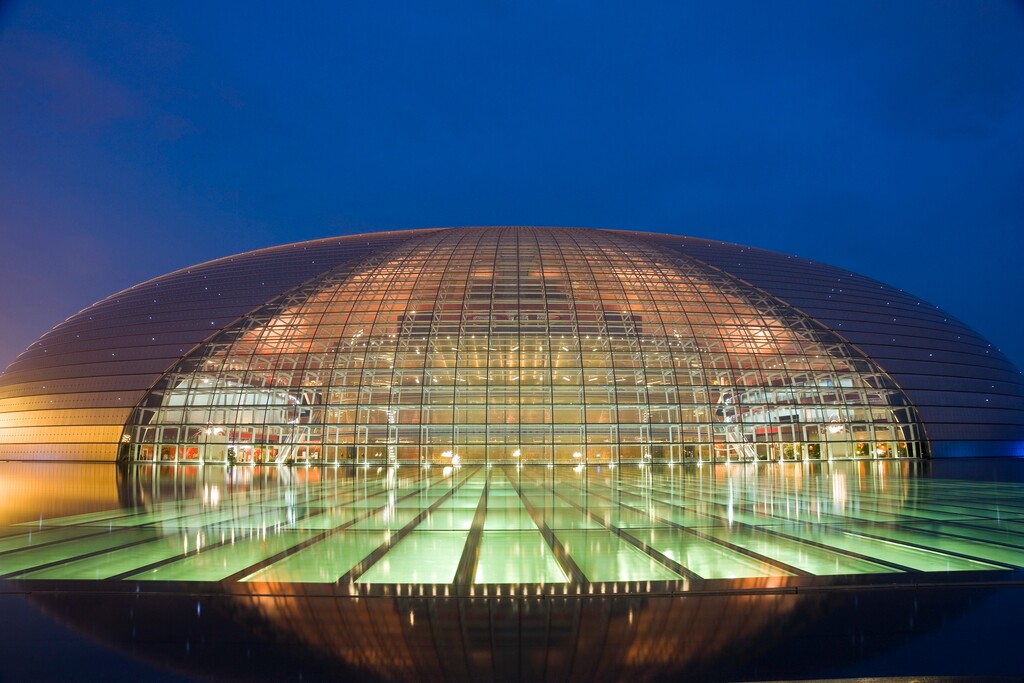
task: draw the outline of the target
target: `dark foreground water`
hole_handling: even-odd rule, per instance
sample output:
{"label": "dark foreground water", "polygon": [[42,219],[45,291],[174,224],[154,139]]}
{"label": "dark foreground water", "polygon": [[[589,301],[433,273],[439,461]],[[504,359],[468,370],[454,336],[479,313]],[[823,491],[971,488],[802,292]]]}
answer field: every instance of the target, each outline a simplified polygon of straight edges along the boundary
{"label": "dark foreground water", "polygon": [[733,681],[911,675],[1014,677],[1024,676],[1024,461],[995,459],[951,462],[868,461],[839,463],[599,468],[465,467],[458,469],[183,467],[0,463],[0,681],[81,680],[314,680]]}

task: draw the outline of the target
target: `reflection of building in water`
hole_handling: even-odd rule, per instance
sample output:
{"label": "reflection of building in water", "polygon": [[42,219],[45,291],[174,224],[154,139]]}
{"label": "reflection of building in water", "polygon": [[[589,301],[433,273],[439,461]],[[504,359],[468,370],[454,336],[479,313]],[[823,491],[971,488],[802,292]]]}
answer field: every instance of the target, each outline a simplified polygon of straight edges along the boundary
{"label": "reflection of building in water", "polygon": [[470,228],[348,237],[258,251],[179,271],[114,296],[57,327],[23,354],[0,381],[0,453],[31,457],[41,441],[58,457],[126,458],[146,461],[364,463],[585,463],[863,459],[963,454],[1006,454],[1024,442],[1024,394],[1019,373],[972,332],[914,298],[845,271],[768,252],[692,238],[581,229]]}
{"label": "reflection of building in water", "polygon": [[[402,597],[344,598],[293,590],[277,595],[187,595],[113,592],[98,595],[71,591],[33,593],[32,600],[53,616],[126,653],[211,680],[333,680],[404,683],[520,681],[590,682],[693,680],[800,680],[870,674],[873,658],[905,647],[899,658],[907,668],[933,670],[936,656],[929,648],[906,647],[936,633],[971,638],[971,628],[984,628],[985,611],[978,606],[996,596],[980,587],[891,588],[692,596],[616,596],[540,599],[459,599]],[[990,649],[1011,649],[1015,630],[992,628]],[[964,654],[972,663],[948,667],[956,671],[977,671],[977,659]]]}
{"label": "reflection of building in water", "polygon": [[[492,597],[511,594],[556,596],[713,590],[708,582],[758,579],[927,570],[986,569],[1001,566],[931,551],[909,558],[891,544],[846,536],[864,506],[883,506],[889,515],[922,505],[915,474],[928,464],[908,459],[787,465],[770,463],[598,468],[497,467],[465,466],[447,475],[440,468],[354,467],[339,468],[258,466],[227,468],[177,464],[125,466],[122,500],[136,512],[116,519],[123,530],[158,516],[170,541],[166,556],[153,562],[130,556],[117,566],[125,579],[241,581],[274,592],[289,583],[327,584],[336,595],[373,596],[402,586],[397,595]],[[44,569],[34,577],[84,578],[91,575],[70,542],[64,552],[69,566]],[[793,528],[779,533],[779,524],[810,525],[825,516],[836,529]],[[918,554],[935,542],[926,532],[911,532]],[[203,547],[204,558],[192,557],[187,548]]]}
{"label": "reflection of building in water", "polygon": [[[115,476],[109,465],[96,463],[10,463],[0,463],[0,529],[12,524],[38,520],[75,513],[87,513],[111,509],[118,505],[122,496],[134,498],[127,483]],[[11,531],[25,531],[15,527]]]}
{"label": "reflection of building in water", "polygon": [[[993,622],[983,583],[997,572],[1001,590],[1023,564],[1019,531],[1004,515],[1024,498],[1021,484],[992,475],[993,461],[982,461],[986,472],[973,481],[924,474],[970,463],[878,459],[858,461],[573,468],[466,465],[448,475],[413,467],[219,467],[195,463],[123,464],[101,489],[76,491],[73,482],[115,472],[111,465],[21,463],[0,484],[14,491],[18,513],[4,530],[0,574],[58,618],[122,650],[207,676],[252,680],[477,681],[508,680],[619,681],[796,679],[856,674],[851,665],[937,627],[984,634],[1003,648],[1019,631]],[[536,560],[556,552],[565,574],[552,578]],[[32,511],[55,498],[60,517],[39,519]],[[426,567],[450,566],[447,578],[427,576]],[[990,501],[991,480],[1001,481],[999,506]],[[456,544],[420,543],[417,538],[456,539]]]}
{"label": "reflection of building in water", "polygon": [[252,596],[238,599],[279,633],[281,640],[299,642],[323,656],[336,658],[358,671],[371,673],[374,679],[392,681],[655,681],[685,672],[690,677],[714,675],[764,654],[782,633],[795,630],[791,620],[799,614],[799,602],[786,595],[735,595],[714,597],[615,597],[448,599],[381,597],[356,600],[309,596],[298,597]]}

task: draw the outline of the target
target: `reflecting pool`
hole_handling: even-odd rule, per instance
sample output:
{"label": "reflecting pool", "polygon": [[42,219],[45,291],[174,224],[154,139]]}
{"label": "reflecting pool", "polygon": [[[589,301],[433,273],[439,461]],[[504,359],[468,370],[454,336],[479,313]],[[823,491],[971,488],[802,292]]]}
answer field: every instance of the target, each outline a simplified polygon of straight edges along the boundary
{"label": "reflecting pool", "polygon": [[[1024,463],[1016,460],[926,461],[875,460],[843,462],[595,467],[284,467],[0,463],[0,609],[39,613],[182,676],[311,680],[740,680],[899,674],[1015,675],[1024,669],[1007,656],[1012,638],[1024,629]],[[911,655],[931,638],[974,648]],[[137,666],[117,654],[114,666]],[[976,657],[979,647],[993,650],[983,661]],[[17,647],[16,631],[3,647]]]}

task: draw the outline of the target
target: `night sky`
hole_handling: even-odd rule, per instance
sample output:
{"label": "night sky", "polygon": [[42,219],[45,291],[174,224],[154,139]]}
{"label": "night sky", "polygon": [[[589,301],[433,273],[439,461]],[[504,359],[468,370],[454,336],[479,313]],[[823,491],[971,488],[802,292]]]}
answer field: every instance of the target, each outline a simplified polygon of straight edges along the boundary
{"label": "night sky", "polygon": [[908,290],[967,322],[1024,368],[1024,7],[1019,3],[972,1],[615,3],[510,1],[221,4],[175,2],[15,2],[0,7],[0,367],[60,320],[113,292],[181,267],[241,251],[337,234],[414,227],[501,224],[590,226],[690,234],[769,248],[843,266]]}

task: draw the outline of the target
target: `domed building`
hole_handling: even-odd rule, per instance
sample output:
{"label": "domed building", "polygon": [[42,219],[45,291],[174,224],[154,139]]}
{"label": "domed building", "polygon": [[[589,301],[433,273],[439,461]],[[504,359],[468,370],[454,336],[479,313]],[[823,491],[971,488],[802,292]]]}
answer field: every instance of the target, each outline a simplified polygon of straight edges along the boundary
{"label": "domed building", "polygon": [[418,230],[330,238],[248,252],[177,271],[117,293],[55,326],[18,357],[0,379],[0,458],[337,464],[389,463],[430,464],[486,463],[569,464],[906,458],[1024,454],[1024,381],[1001,353],[955,318],[913,296],[855,273],[792,256],[712,240],[650,233],[564,228],[482,227]]}

